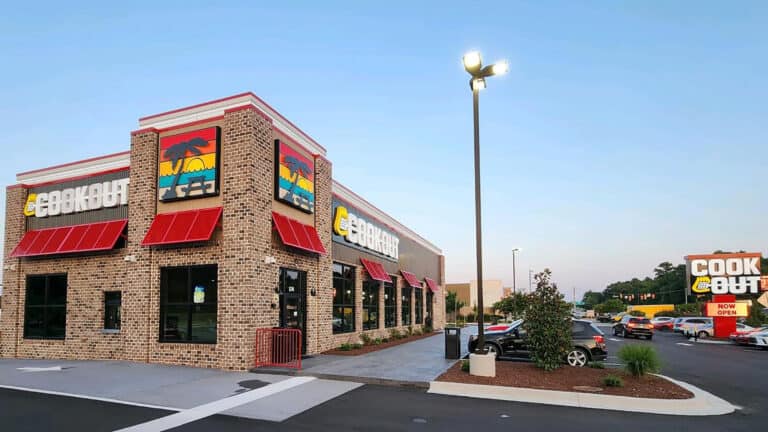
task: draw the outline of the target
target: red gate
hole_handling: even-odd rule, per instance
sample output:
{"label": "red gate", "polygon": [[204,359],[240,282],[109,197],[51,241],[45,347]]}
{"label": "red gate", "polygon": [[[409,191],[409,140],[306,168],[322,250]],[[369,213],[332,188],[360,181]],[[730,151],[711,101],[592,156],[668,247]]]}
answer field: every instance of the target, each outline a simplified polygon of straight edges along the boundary
{"label": "red gate", "polygon": [[283,328],[262,328],[257,329],[255,347],[255,367],[260,367],[265,366],[301,369],[302,345],[302,335],[301,330],[297,329]]}

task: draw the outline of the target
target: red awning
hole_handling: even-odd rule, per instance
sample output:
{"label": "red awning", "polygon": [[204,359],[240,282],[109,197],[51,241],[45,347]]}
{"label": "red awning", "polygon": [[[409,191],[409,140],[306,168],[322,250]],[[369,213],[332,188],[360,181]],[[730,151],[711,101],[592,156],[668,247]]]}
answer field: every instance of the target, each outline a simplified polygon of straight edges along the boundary
{"label": "red awning", "polygon": [[373,261],[368,260],[361,258],[360,261],[361,261],[370,277],[375,280],[391,283],[392,281],[391,277],[388,274],[381,263]]}
{"label": "red awning", "polygon": [[421,283],[417,277],[413,273],[401,270],[402,271],[400,271],[406,281],[411,287],[416,288],[420,288],[422,287]]}
{"label": "red awning", "polygon": [[124,219],[103,222],[28,231],[11,253],[11,258],[24,257],[96,251],[109,250],[114,248],[117,241],[123,232],[128,221]]}
{"label": "red awning", "polygon": [[142,242],[142,246],[164,245],[193,242],[206,241],[210,239],[221,217],[223,210],[222,206],[213,208],[198,209],[169,213],[157,214]]}
{"label": "red awning", "polygon": [[326,254],[326,251],[318,234],[313,226],[303,224],[298,221],[285,216],[276,212],[272,212],[273,219],[274,223],[282,242],[286,245],[298,248],[303,250],[320,254]]}
{"label": "red awning", "polygon": [[432,292],[435,293],[439,291],[439,287],[435,281],[429,278],[425,278],[427,285]]}

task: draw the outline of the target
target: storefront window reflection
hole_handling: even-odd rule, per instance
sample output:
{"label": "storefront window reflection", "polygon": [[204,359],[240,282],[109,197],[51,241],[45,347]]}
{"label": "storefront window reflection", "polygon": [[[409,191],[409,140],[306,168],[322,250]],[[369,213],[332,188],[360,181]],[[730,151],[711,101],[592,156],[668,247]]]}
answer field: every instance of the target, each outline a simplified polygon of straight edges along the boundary
{"label": "storefront window reflection", "polygon": [[401,325],[407,326],[412,324],[411,315],[411,287],[402,287],[401,312],[401,317],[402,321]]}
{"label": "storefront window reflection", "polygon": [[384,284],[384,293],[385,297],[384,301],[385,309],[385,327],[396,327],[396,297],[395,284],[386,282]]}
{"label": "storefront window reflection", "polygon": [[368,279],[363,284],[363,330],[378,329],[378,322],[379,312],[378,308],[379,296],[379,290],[380,282]]}
{"label": "storefront window reflection", "polygon": [[355,268],[353,267],[338,263],[333,263],[333,286],[334,290],[333,311],[333,320],[332,325],[334,334],[343,333],[354,332],[355,316]]}
{"label": "storefront window reflection", "polygon": [[415,324],[423,324],[423,288],[415,288]]}
{"label": "storefront window reflection", "polygon": [[217,337],[217,265],[202,266],[161,268],[161,317],[160,342],[169,342],[216,343]]}

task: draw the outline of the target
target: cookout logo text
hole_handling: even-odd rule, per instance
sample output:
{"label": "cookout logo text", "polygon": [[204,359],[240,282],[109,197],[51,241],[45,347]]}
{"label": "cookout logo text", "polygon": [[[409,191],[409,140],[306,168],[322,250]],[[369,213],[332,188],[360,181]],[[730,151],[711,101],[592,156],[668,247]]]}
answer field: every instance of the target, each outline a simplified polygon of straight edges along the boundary
{"label": "cookout logo text", "polygon": [[348,242],[379,253],[397,260],[399,256],[399,238],[374,224],[351,212],[344,206],[338,205],[335,210],[333,229],[337,235],[342,237]]}
{"label": "cookout logo text", "polygon": [[88,185],[45,192],[33,193],[29,194],[24,209],[25,216],[45,217],[82,212],[104,208],[115,207],[128,204],[128,191],[129,177],[110,181],[95,183]]}
{"label": "cookout logo text", "polygon": [[689,257],[687,264],[691,291],[695,294],[711,293],[716,294],[758,294],[760,290],[760,254],[722,254],[718,255]]}

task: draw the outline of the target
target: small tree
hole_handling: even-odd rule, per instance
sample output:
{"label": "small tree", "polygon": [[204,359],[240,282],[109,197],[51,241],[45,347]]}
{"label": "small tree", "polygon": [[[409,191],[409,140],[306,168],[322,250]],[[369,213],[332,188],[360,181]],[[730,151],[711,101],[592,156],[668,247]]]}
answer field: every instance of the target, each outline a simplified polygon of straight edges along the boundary
{"label": "small tree", "polygon": [[559,293],[556,285],[550,282],[551,271],[547,269],[535,276],[537,287],[534,293],[530,294],[530,303],[527,311],[524,326],[528,334],[528,347],[531,354],[531,358],[538,367],[548,371],[558,368],[561,364],[571,346],[571,338],[572,326],[570,316],[570,304],[564,301],[564,295]]}
{"label": "small tree", "polygon": [[622,301],[618,299],[609,299],[595,306],[595,311],[598,313],[612,313],[621,312],[625,311],[626,307]]}
{"label": "small tree", "polygon": [[463,301],[457,299],[457,293],[449,291],[446,296],[446,300],[445,305],[447,314],[453,314],[454,321],[457,321],[458,312],[466,305]]}
{"label": "small tree", "polygon": [[765,315],[762,311],[762,305],[753,300],[752,302],[752,306],[750,309],[749,315],[746,320],[746,324],[753,327],[759,327],[768,322]]}
{"label": "small tree", "polygon": [[521,318],[524,316],[530,302],[530,295],[519,293],[513,293],[492,305],[495,310],[500,312],[505,315],[510,314],[514,319]]}

